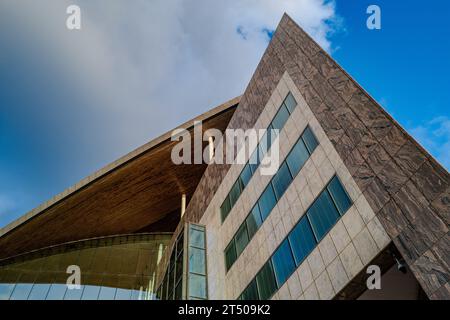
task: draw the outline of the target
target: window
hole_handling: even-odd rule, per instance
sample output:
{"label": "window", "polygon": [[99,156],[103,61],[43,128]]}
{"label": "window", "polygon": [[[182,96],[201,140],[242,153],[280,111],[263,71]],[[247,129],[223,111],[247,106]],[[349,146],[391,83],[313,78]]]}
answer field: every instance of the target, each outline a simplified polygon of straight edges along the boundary
{"label": "window", "polygon": [[258,291],[257,285],[255,280],[252,280],[242,294],[240,298],[242,300],[259,300]]}
{"label": "window", "polygon": [[240,175],[241,180],[244,188],[247,186],[252,176],[252,171],[251,173],[250,165],[248,164],[246,164],[242,171]]}
{"label": "window", "polygon": [[260,300],[266,300],[270,298],[274,294],[277,289],[277,286],[274,274],[272,265],[270,259],[262,268],[257,275],[256,279],[259,295]]}
{"label": "window", "polygon": [[286,238],[275,252],[272,258],[272,261],[277,282],[279,287],[283,284],[292,273],[295,269],[296,266],[294,260],[290,246],[289,242]]}
{"label": "window", "polygon": [[45,300],[45,299],[50,288],[50,284],[43,284],[35,283],[28,298],[28,300]]}
{"label": "window", "polygon": [[282,105],[275,116],[272,122],[273,129],[276,129],[281,130],[284,126],[289,117],[289,113],[287,109],[284,105]]}
{"label": "window", "polygon": [[296,264],[296,265],[300,265],[313,249],[316,245],[316,241],[312,232],[311,227],[306,216],[304,216],[297,224],[291,232],[288,237],[290,242]]}
{"label": "window", "polygon": [[303,166],[309,157],[309,154],[304,143],[302,139],[299,139],[298,141],[292,150],[287,157],[286,161],[293,176],[295,177]]}
{"label": "window", "polygon": [[292,180],[292,177],[290,173],[287,165],[286,162],[283,162],[275,176],[273,177],[272,182],[273,187],[275,192],[275,194],[278,200],[280,199],[290,184]]}
{"label": "window", "polygon": [[204,275],[206,272],[205,252],[203,249],[199,249],[195,247],[190,247],[189,250],[189,272],[191,272]]}
{"label": "window", "polygon": [[222,222],[223,222],[229,213],[231,209],[231,205],[230,201],[229,196],[227,196],[224,201],[220,209],[221,211]]}
{"label": "window", "polygon": [[250,168],[253,174],[255,173],[259,165],[261,160],[258,153],[258,148],[256,148],[250,157],[249,162]]}
{"label": "window", "polygon": [[291,114],[295,108],[297,104],[296,100],[295,99],[291,93],[292,92],[289,92],[284,102],[284,103]]}
{"label": "window", "polygon": [[249,240],[247,230],[246,225],[244,222],[238,230],[235,236],[235,244],[237,256],[239,256],[242,251],[244,250],[247,245]]}
{"label": "window", "polygon": [[249,238],[250,240],[262,224],[262,220],[258,204],[255,204],[249,215],[246,220],[247,229]]}
{"label": "window", "polygon": [[234,238],[233,238],[225,250],[225,257],[226,271],[227,269],[228,271],[235,261],[237,256],[236,255],[236,250],[235,245]]}
{"label": "window", "polygon": [[314,151],[318,144],[317,140],[314,135],[312,131],[309,126],[305,129],[305,130],[303,134],[302,133],[302,138],[305,143],[305,144],[308,149],[310,154]]}
{"label": "window", "polygon": [[348,209],[351,205],[352,203],[348,195],[344,189],[337,176],[335,176],[329,184],[328,189],[338,209],[340,214],[343,215]]}
{"label": "window", "polygon": [[240,179],[238,179],[234,184],[232,188],[231,189],[229,196],[230,196],[230,202],[232,208],[240,196],[241,190]]}
{"label": "window", "polygon": [[258,201],[258,202],[260,209],[261,216],[263,220],[264,221],[270,213],[276,203],[276,200],[274,192],[271,184],[269,183],[265,190]]}
{"label": "window", "polygon": [[319,242],[323,237],[331,228],[336,222],[339,218],[339,214],[327,190],[324,190],[307,212],[307,215],[310,220],[316,238]]}
{"label": "window", "polygon": [[258,152],[259,161],[262,161],[269,148],[270,142],[269,137],[270,137],[268,132],[267,130],[261,139],[257,148]]}
{"label": "window", "polygon": [[[12,294],[10,297],[10,300],[26,300],[32,288],[32,284],[22,283],[17,283]],[[80,291],[82,290],[78,290],[76,291]]]}
{"label": "window", "polygon": [[189,273],[189,296],[193,298],[207,299],[206,292],[206,280],[205,276],[201,276],[196,274]]}
{"label": "window", "polygon": [[200,229],[199,231],[195,225],[191,225],[189,231],[189,242],[190,246],[194,246],[200,248],[205,248],[205,242],[204,235],[204,231]]}

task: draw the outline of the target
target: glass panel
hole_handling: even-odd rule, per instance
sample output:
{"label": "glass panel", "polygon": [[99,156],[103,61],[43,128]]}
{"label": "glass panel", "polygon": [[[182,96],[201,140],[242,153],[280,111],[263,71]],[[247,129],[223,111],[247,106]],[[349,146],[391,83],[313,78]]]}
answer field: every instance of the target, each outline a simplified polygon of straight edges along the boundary
{"label": "glass panel", "polygon": [[181,252],[178,257],[177,259],[176,266],[176,281],[177,281],[182,277],[183,271],[183,252]]}
{"label": "glass panel", "polygon": [[0,300],[9,300],[10,296],[14,289],[15,285],[16,284],[0,284]]}
{"label": "glass panel", "polygon": [[173,296],[174,283],[175,283],[174,275],[175,271],[174,268],[171,268],[169,272],[168,285],[168,299],[171,300]]}
{"label": "glass panel", "polygon": [[192,247],[193,246],[200,248],[205,248],[205,242],[204,235],[204,231],[202,230],[197,229],[196,227],[191,225],[190,228],[189,243]]}
{"label": "glass panel", "polygon": [[204,276],[193,274],[189,274],[189,296],[199,298],[206,299],[206,277]]}
{"label": "glass panel", "polygon": [[342,215],[349,209],[352,204],[352,203],[347,193],[339,180],[337,176],[335,176],[331,181],[328,186],[328,189],[341,215]]}
{"label": "glass panel", "polygon": [[97,300],[100,290],[100,288],[101,287],[97,286],[86,285],[83,292],[81,300]]}
{"label": "glass panel", "polygon": [[252,280],[246,289],[245,289],[240,298],[243,300],[259,300],[257,285],[255,280]]}
{"label": "glass panel", "polygon": [[162,300],[166,300],[167,298],[167,291],[168,277],[168,273],[166,273],[166,274],[163,281],[162,286],[163,286],[162,293]]}
{"label": "glass panel", "polygon": [[52,284],[49,291],[47,295],[47,300],[63,300],[67,287],[65,284]]}
{"label": "glass panel", "polygon": [[294,256],[295,260],[297,266],[301,264],[304,260],[314,248],[316,245],[316,241],[312,232],[311,227],[308,220],[306,216],[302,218],[289,235],[289,239]]}
{"label": "glass panel", "polygon": [[260,163],[260,159],[261,160],[258,155],[258,149],[257,147],[251,156],[249,160],[250,169],[251,169],[253,175],[255,173]]}
{"label": "glass panel", "polygon": [[116,292],[115,299],[116,300],[130,300],[131,298],[131,290],[120,288],[118,288]]}
{"label": "glass panel", "polygon": [[98,299],[101,300],[115,300],[116,288],[108,287],[101,287]]}
{"label": "glass panel", "polygon": [[244,250],[247,245],[249,241],[246,225],[244,222],[238,230],[235,236],[235,243],[237,256],[239,256],[242,251]]}
{"label": "glass panel", "polygon": [[13,292],[10,298],[10,300],[26,300],[31,290],[33,285],[32,284],[28,284],[18,283],[15,287]]}
{"label": "glass panel", "polygon": [[83,292],[83,286],[81,286],[80,289],[75,289],[77,288],[71,289],[67,288],[64,298],[64,300],[80,300]]}
{"label": "glass panel", "polygon": [[318,144],[317,140],[314,135],[312,131],[309,126],[308,126],[302,135],[302,137],[311,155],[313,152]]}
{"label": "glass panel", "polygon": [[268,138],[268,132],[267,129],[260,141],[258,147],[258,153],[259,161],[263,161],[262,160],[267,152],[269,147]]}
{"label": "glass panel", "polygon": [[184,241],[183,237],[183,233],[182,232],[177,241],[177,248],[176,253],[177,251],[177,256],[183,251],[184,247],[182,246],[184,246],[183,239]]}
{"label": "glass panel", "polygon": [[250,165],[248,164],[246,164],[242,171],[240,176],[244,187],[245,188],[249,182],[252,176],[252,171],[251,173]]}
{"label": "glass panel", "polygon": [[280,167],[276,175],[272,178],[272,183],[277,199],[281,199],[282,196],[290,184],[292,180],[292,177],[287,166],[286,162],[283,162],[283,163]]}
{"label": "glass panel", "polygon": [[239,180],[239,178],[234,184],[230,191],[229,195],[230,197],[230,202],[232,208],[240,196],[241,190],[241,186]]}
{"label": "glass panel", "polygon": [[45,300],[48,292],[50,288],[50,284],[34,284],[34,285],[28,298],[28,300]]}
{"label": "glass panel", "polygon": [[289,117],[289,113],[285,105],[283,104],[278,111],[273,120],[272,123],[273,128],[281,130],[284,126],[286,122]]}
{"label": "glass panel", "polygon": [[261,300],[266,300],[270,298],[274,294],[277,289],[277,286],[272,266],[270,259],[263,267],[256,276],[256,280],[258,288],[259,296]]}
{"label": "glass panel", "polygon": [[223,222],[228,215],[231,209],[231,206],[229,196],[227,196],[224,201],[221,207],[221,214],[222,220]]}
{"label": "glass panel", "polygon": [[284,103],[291,114],[295,108],[297,104],[297,103],[295,99],[291,93],[292,92],[289,92],[284,102]]}
{"label": "glass panel", "polygon": [[247,229],[249,238],[250,240],[262,224],[262,220],[258,204],[255,204],[249,215],[246,220]]}
{"label": "glass panel", "polygon": [[225,250],[225,258],[226,266],[227,272],[231,266],[232,266],[236,259],[236,252],[234,240],[233,238]]}
{"label": "glass panel", "polygon": [[173,299],[177,300],[181,300],[182,298],[182,280],[180,280],[177,285],[175,289],[175,298]]}
{"label": "glass panel", "polygon": [[289,242],[286,238],[275,252],[272,258],[273,265],[276,278],[279,287],[283,286],[282,285],[293,272],[296,266],[294,260],[290,246]]}
{"label": "glass panel", "polygon": [[265,220],[272,210],[276,203],[276,200],[274,192],[271,184],[269,183],[265,190],[258,201],[259,206],[262,219]]}
{"label": "glass panel", "polygon": [[189,272],[192,272],[201,274],[205,274],[206,270],[205,261],[205,250],[192,247],[191,247],[188,252],[189,252]]}
{"label": "glass panel", "polygon": [[312,228],[316,237],[318,243],[323,237],[331,228],[339,218],[339,214],[327,190],[324,190],[308,211],[307,214],[310,220]]}
{"label": "glass panel", "polygon": [[296,144],[287,157],[286,161],[293,176],[295,177],[303,166],[309,157],[309,154],[304,143],[302,139],[299,139]]}

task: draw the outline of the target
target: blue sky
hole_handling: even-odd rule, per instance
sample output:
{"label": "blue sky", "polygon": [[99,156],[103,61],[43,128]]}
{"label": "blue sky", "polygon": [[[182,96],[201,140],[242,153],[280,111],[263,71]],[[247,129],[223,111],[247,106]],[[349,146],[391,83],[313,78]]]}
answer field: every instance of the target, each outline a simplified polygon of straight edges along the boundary
{"label": "blue sky", "polygon": [[[450,90],[447,76],[450,72],[450,29],[447,24],[450,5],[445,1],[429,1],[426,5],[418,1],[384,1],[257,0],[216,2],[208,0],[134,1],[131,7],[128,2],[109,0],[37,0],[2,0],[0,7],[0,228],[108,163],[181,123],[243,92],[267,44],[269,31],[275,28],[283,12],[287,11],[299,23],[378,101],[446,167],[450,168]],[[82,15],[82,31],[70,32],[65,29],[65,8],[72,3],[80,4]],[[369,4],[378,4],[382,11],[382,30],[371,31],[366,28],[366,9]]]}

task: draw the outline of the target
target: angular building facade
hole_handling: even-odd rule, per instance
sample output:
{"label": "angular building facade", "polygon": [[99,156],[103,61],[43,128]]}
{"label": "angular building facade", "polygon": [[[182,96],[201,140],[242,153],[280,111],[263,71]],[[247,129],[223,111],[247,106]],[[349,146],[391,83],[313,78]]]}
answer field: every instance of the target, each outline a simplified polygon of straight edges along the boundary
{"label": "angular building facade", "polygon": [[[276,299],[450,299],[450,240],[449,235],[450,207],[450,177],[448,172],[434,159],[325,52],[288,16],[284,15],[244,94],[181,126],[192,132],[196,121],[202,121],[203,129],[278,129],[276,136],[264,135],[242,164],[176,165],[171,160],[171,150],[176,143],[166,134],[113,163],[4,228],[0,231],[0,299],[234,299],[253,300]],[[279,147],[279,167],[274,175],[261,174],[272,145]],[[66,286],[68,266],[78,266],[81,272],[81,287],[71,290]],[[368,290],[367,280],[379,270],[381,289]],[[222,142],[214,142],[217,151]]]}

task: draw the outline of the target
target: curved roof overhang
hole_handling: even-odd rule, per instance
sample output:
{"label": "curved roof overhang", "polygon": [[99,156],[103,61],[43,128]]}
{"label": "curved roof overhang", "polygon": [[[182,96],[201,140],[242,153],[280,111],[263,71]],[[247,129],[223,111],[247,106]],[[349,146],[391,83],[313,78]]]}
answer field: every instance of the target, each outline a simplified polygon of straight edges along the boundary
{"label": "curved roof overhang", "polygon": [[[180,217],[181,195],[186,194],[188,198],[193,194],[206,168],[206,164],[196,165],[175,165],[171,160],[171,151],[176,142],[171,141],[172,130],[135,150],[91,175],[8,225],[0,230],[0,260],[42,248],[72,241],[96,237],[144,232],[167,232],[175,229]],[[215,128],[224,132],[241,97],[237,97],[179,126],[192,132],[194,121],[202,121],[204,131],[210,128]]]}

